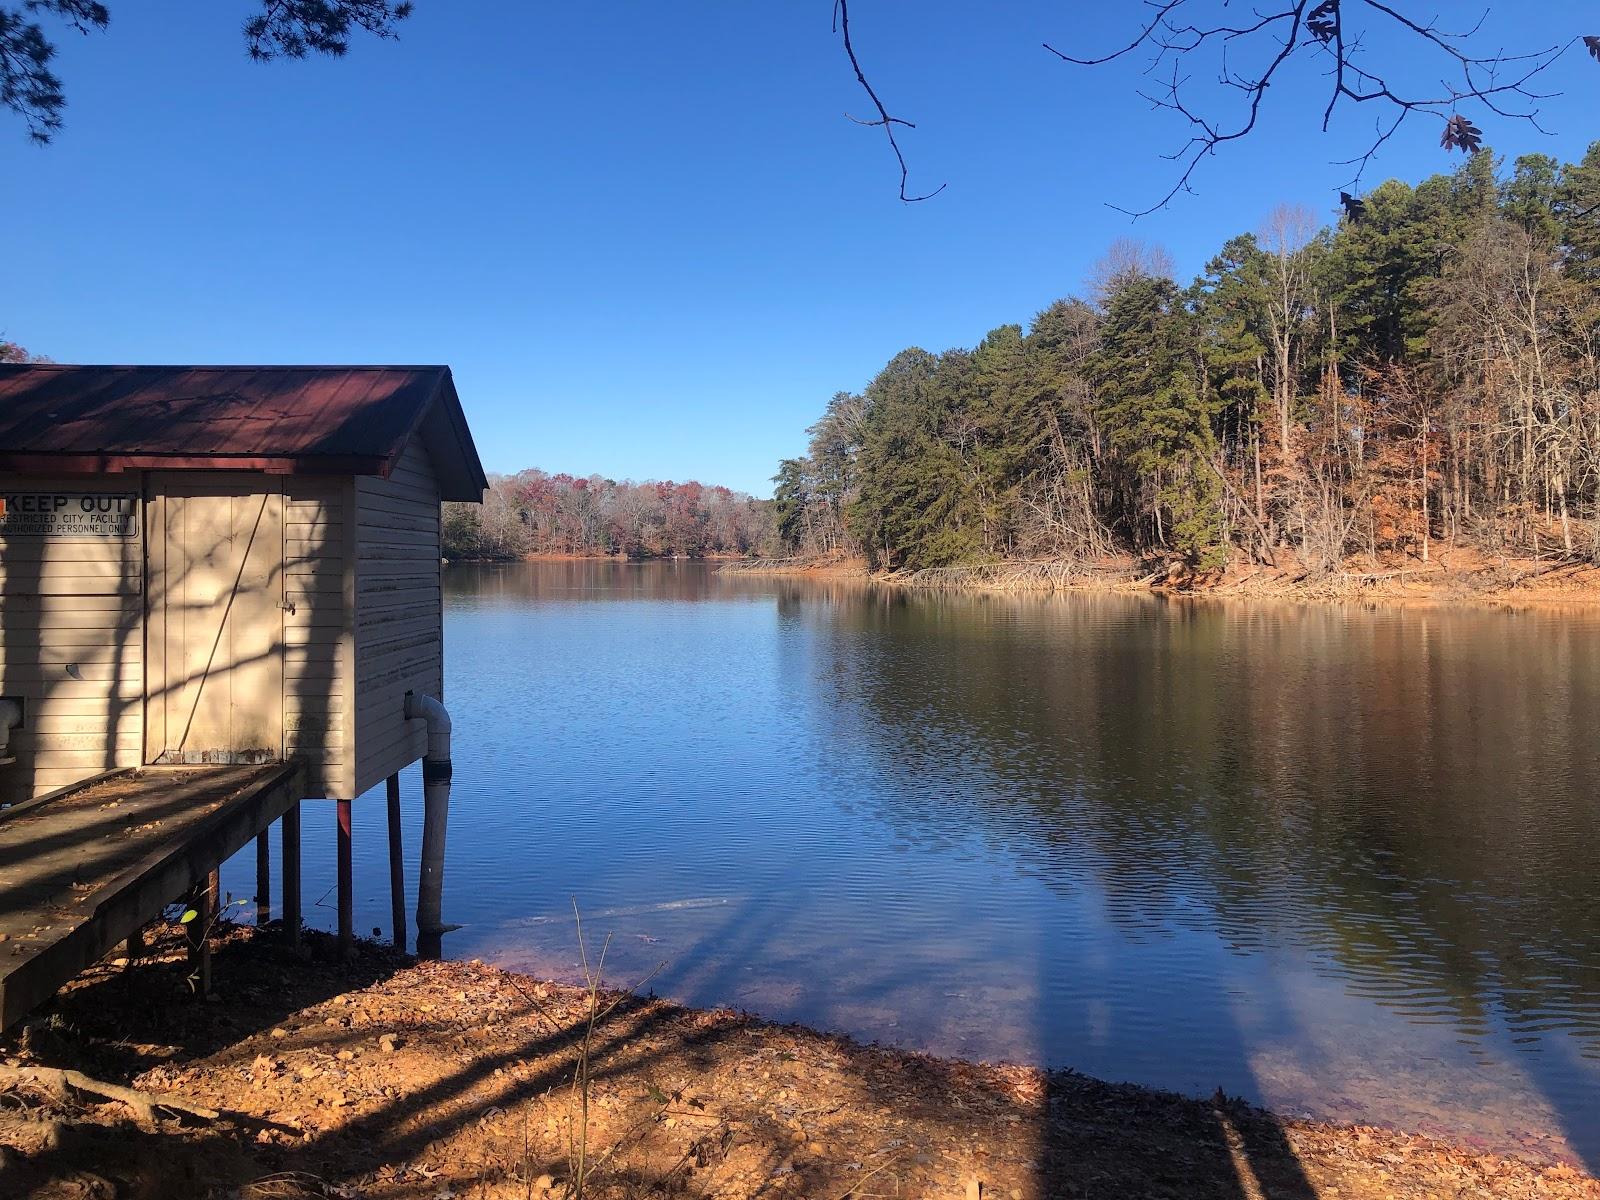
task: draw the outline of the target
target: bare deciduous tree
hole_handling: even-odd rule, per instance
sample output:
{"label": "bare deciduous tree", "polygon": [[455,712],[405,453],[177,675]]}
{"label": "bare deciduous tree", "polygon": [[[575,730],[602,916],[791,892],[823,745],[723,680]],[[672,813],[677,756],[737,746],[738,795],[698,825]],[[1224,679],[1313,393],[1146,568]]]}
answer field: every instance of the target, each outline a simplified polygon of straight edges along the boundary
{"label": "bare deciduous tree", "polygon": [[[1170,156],[1178,165],[1177,179],[1163,197],[1144,209],[1120,211],[1147,216],[1187,190],[1202,161],[1257,129],[1273,86],[1298,70],[1321,73],[1326,79],[1320,123],[1325,133],[1341,105],[1371,105],[1381,112],[1365,152],[1341,164],[1354,167],[1353,187],[1378,150],[1413,116],[1438,120],[1441,146],[1470,153],[1482,147],[1482,133],[1468,112],[1538,124],[1541,101],[1550,98],[1536,90],[1536,80],[1579,43],[1600,59],[1600,38],[1561,33],[1545,44],[1516,52],[1481,45],[1486,14],[1461,28],[1446,28],[1433,11],[1405,0],[1284,0],[1244,9],[1225,0],[1151,0],[1149,16],[1123,45],[1097,55],[1070,54],[1047,42],[1044,48],[1065,62],[1093,68],[1143,53],[1153,86],[1139,93],[1156,108],[1179,115],[1189,139]],[[1215,81],[1217,92],[1196,94],[1195,79]]]}
{"label": "bare deciduous tree", "polygon": [[1320,225],[1304,206],[1279,204],[1263,224],[1257,238],[1267,257],[1268,300],[1266,307],[1268,340],[1272,355],[1271,377],[1274,404],[1279,426],[1279,452],[1284,463],[1291,459],[1290,431],[1296,381],[1300,375],[1297,353],[1310,316],[1312,298],[1309,257],[1306,251]]}

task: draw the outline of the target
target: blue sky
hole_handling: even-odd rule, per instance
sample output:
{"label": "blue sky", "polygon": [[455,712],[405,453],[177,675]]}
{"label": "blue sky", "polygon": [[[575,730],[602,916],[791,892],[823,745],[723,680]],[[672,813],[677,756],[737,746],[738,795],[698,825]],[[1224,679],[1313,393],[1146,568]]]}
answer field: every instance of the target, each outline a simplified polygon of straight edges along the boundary
{"label": "blue sky", "polygon": [[[962,346],[1075,290],[1112,238],[1131,235],[1168,246],[1186,277],[1229,235],[1253,228],[1281,200],[1326,214],[1349,170],[1329,164],[1360,149],[1375,114],[1351,114],[1326,138],[1315,129],[1314,79],[1280,85],[1259,131],[1201,171],[1196,192],[1133,226],[1106,201],[1139,208],[1170,187],[1180,128],[1136,97],[1137,63],[1089,72],[1050,57],[1039,42],[1099,51],[1129,33],[1142,5],[853,0],[855,46],[893,112],[919,123],[901,136],[917,187],[949,186],[937,199],[907,207],[896,198],[897,173],[880,133],[845,120],[866,106],[830,26],[829,0],[537,3],[514,0],[421,0],[399,43],[357,40],[348,59],[251,65],[241,52],[242,1],[119,0],[105,35],[62,34],[59,67],[70,97],[66,131],[46,150],[27,145],[19,123],[0,113],[0,219],[10,235],[0,290],[0,334],[63,362],[447,362],[454,368],[486,466],[711,481],[766,494],[777,459],[803,449],[805,429],[835,390],[860,388],[898,348]],[[1546,81],[1567,94],[1544,105],[1548,137],[1521,123],[1480,121],[1496,151],[1576,158],[1599,132],[1600,68],[1574,53]],[[1501,3],[1485,35],[1521,47],[1600,24],[1588,3],[1539,4],[1541,29],[1518,29],[1532,5]],[[1366,183],[1448,169],[1435,125],[1419,122],[1385,151]]]}

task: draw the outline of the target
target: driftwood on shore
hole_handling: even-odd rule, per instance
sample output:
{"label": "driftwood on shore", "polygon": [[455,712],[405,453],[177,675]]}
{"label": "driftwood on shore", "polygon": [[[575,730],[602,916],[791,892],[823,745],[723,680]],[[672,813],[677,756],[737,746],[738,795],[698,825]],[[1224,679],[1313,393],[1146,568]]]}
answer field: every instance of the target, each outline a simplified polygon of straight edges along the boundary
{"label": "driftwood on shore", "polygon": [[[857,568],[861,579],[885,584],[933,590],[1040,591],[1089,586],[1131,587],[1148,584],[1158,576],[1150,575],[1140,579],[1137,564],[1121,561],[1065,560],[1025,560],[930,568],[871,574],[863,564]],[[723,563],[718,570],[724,573],[753,574],[793,574],[848,571],[853,564],[814,559],[754,558]]]}
{"label": "driftwood on shore", "polygon": [[817,569],[819,565],[818,560],[785,558],[750,558],[730,560],[721,563],[717,569],[719,573],[793,573]]}
{"label": "driftwood on shore", "polygon": [[1353,583],[1372,584],[1385,580],[1414,575],[1440,573],[1446,569],[1442,564],[1412,568],[1405,568],[1386,571],[1353,572],[1343,571],[1338,573],[1338,578],[1343,581]]}

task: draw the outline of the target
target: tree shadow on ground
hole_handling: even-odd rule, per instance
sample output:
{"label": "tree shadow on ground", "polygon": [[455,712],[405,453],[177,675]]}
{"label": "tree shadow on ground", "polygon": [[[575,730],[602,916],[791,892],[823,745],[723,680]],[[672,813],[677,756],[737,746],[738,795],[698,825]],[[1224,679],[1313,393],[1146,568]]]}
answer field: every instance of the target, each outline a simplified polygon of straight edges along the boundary
{"label": "tree shadow on ground", "polygon": [[77,1060],[70,1065],[107,1080],[127,1079],[159,1063],[198,1060],[275,1027],[294,1012],[390,977],[415,960],[378,943],[358,943],[355,954],[340,962],[334,937],[311,930],[302,930],[303,947],[296,949],[283,944],[281,925],[277,921],[259,931],[221,922],[213,933],[213,996],[205,1002],[198,997],[185,957],[186,936],[179,924],[157,925],[147,932],[146,955],[138,962],[112,957],[89,970],[0,1042],[22,1043],[36,1053],[70,1049]]}
{"label": "tree shadow on ground", "polygon": [[[308,1181],[335,1181],[407,1164],[429,1147],[479,1121],[485,1112],[500,1111],[568,1084],[584,1025],[541,1020],[538,1002],[518,984],[518,1007],[495,1018],[538,1030],[533,1035],[504,1038],[481,1054],[463,1054],[461,1068],[420,1087],[394,1088],[381,1106],[287,1144],[253,1148],[252,1135],[282,1123],[226,1117],[208,1130],[147,1129],[128,1122],[59,1128],[0,1181],[2,1194],[57,1196],[105,1185],[107,1195],[156,1196],[240,1185],[270,1172]],[[158,1065],[182,1078],[189,1064],[221,1058],[239,1070],[241,1094],[248,1089],[244,1070],[264,1049],[312,1050],[327,1058],[370,1045],[370,1036],[329,1022],[308,1031],[302,1024],[290,1042],[283,1027],[294,1015],[359,989],[379,985],[417,960],[375,944],[359,944],[354,955],[340,963],[334,938],[305,930],[306,951],[297,951],[242,930],[225,930],[213,955],[214,999],[202,1002],[189,989],[186,965],[172,953],[132,968],[104,962],[60,995],[14,1038],[32,1058],[121,1084]],[[649,1065],[652,1027],[674,1009],[635,996],[614,996],[618,1003],[594,1039],[591,1053],[596,1083]],[[435,1045],[457,1039],[479,1014],[469,1006],[410,1023],[407,1038]],[[524,1163],[523,1175],[563,1169],[562,1161]],[[174,931],[165,938],[169,952],[181,936]],[[693,1042],[679,1039],[674,1048],[692,1050]]]}
{"label": "tree shadow on ground", "polygon": [[[369,943],[341,963],[334,938],[308,932],[309,954],[294,954],[272,936],[225,930],[214,958],[217,1002],[189,997],[180,953],[129,970],[106,963],[75,983],[40,1016],[27,1056],[225,1111],[216,1122],[138,1127],[115,1104],[53,1103],[13,1088],[0,1106],[0,1195],[33,1197],[358,1196],[507,1200],[559,1195],[570,1173],[567,1134],[580,1109],[571,1084],[586,1026],[587,994],[470,963],[420,963]],[[1200,1197],[1204,1200],[1308,1200],[1330,1185],[1349,1197],[1414,1196],[1532,1187],[1536,1181],[1514,1164],[1433,1150],[1371,1130],[1360,1140],[1323,1128],[1286,1126],[1238,1100],[1199,1100],[1058,1072],[939,1059],[765,1022],[731,1010],[704,1011],[611,991],[591,1044],[590,1162],[602,1165],[584,1194],[596,1200],[682,1195],[774,1200],[963,1195],[977,1182],[984,1197]],[[1539,1194],[1588,1197],[1582,1181]]]}
{"label": "tree shadow on ground", "polygon": [[[415,961],[372,944],[340,964],[331,938],[308,933],[309,953],[296,954],[267,936],[227,930],[213,958],[218,1001],[193,999],[176,956],[127,969],[104,964],[65,992],[31,1034],[40,1057],[122,1083],[159,1064],[165,1089],[196,1092],[203,1103],[277,1116],[273,1105],[291,1102],[305,1123],[304,1135],[265,1137],[261,1120],[143,1130],[130,1122],[77,1125],[28,1155],[15,1194],[54,1198],[91,1175],[134,1197],[226,1190],[272,1175],[285,1195],[318,1195],[323,1186],[383,1184],[382,1195],[435,1196],[442,1187],[418,1165],[461,1157],[463,1145],[485,1160],[472,1184],[485,1196],[517,1194],[537,1174],[567,1172],[564,1155],[519,1148],[514,1116],[496,1141],[482,1131],[533,1105],[564,1104],[584,1024],[570,1010],[552,1020],[530,982],[465,964],[440,964],[442,987],[478,985],[466,1003],[423,1003],[415,972],[394,980]],[[635,997],[621,997],[616,1011],[597,1029],[590,1061],[597,1095],[632,1095],[648,1123],[687,1104],[667,1081],[734,1068],[761,1097],[754,1119],[710,1124],[679,1154],[626,1163],[620,1154],[593,1194],[625,1196],[701,1193],[736,1140],[755,1196],[873,1194],[919,1194],[952,1155],[994,1154],[1023,1164],[1007,1184],[1038,1196],[1153,1195],[1302,1200],[1313,1194],[1275,1121],[1239,1103],[1211,1104],[1061,1073],[1049,1076],[913,1055],[757,1022],[737,1012],[701,1013]],[[280,1074],[293,1091],[274,1100],[249,1097],[253,1074],[311,1060],[333,1066],[350,1051],[376,1062],[382,1098],[374,1104],[318,1121],[319,1082]],[[410,1074],[373,1049],[373,1026],[337,1018],[347,993],[383,995],[392,983],[405,1008],[405,1039],[430,1052],[430,1073]],[[843,1109],[855,1129],[844,1137],[813,1110]],[[659,1079],[671,1096],[657,1108],[639,1096]],[[832,1087],[829,1106],[787,1090]]]}

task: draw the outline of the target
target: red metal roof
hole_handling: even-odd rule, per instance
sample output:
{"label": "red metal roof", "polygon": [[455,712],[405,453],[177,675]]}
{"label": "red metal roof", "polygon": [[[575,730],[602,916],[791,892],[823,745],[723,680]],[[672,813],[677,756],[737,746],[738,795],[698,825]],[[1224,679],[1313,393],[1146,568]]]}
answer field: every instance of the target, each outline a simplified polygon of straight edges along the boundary
{"label": "red metal roof", "polygon": [[486,481],[447,366],[81,366],[49,364],[0,364],[0,470],[34,473],[97,473],[149,469],[236,469],[288,473],[388,475],[410,439],[421,431],[447,499],[480,500]]}

